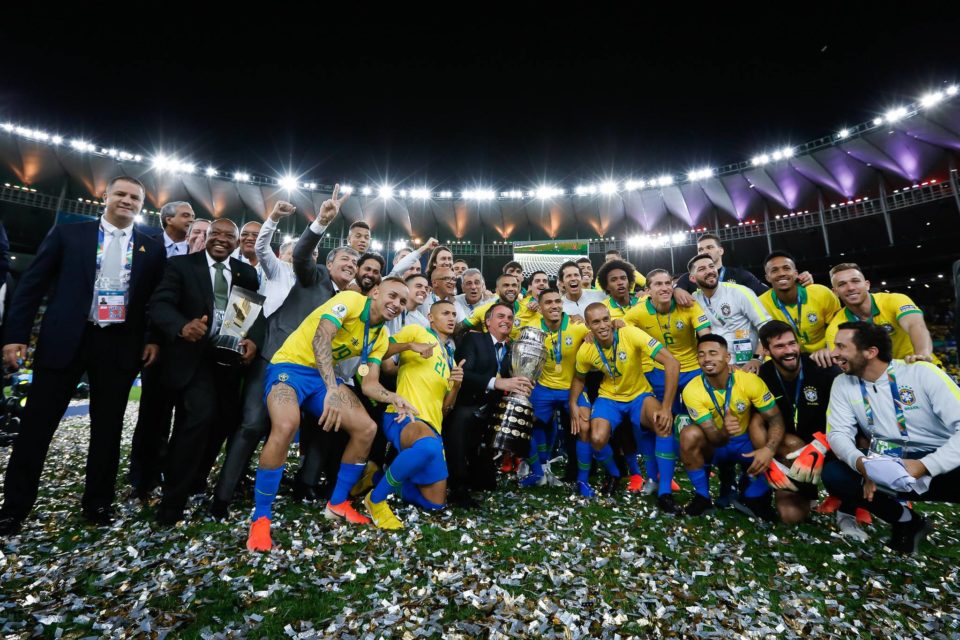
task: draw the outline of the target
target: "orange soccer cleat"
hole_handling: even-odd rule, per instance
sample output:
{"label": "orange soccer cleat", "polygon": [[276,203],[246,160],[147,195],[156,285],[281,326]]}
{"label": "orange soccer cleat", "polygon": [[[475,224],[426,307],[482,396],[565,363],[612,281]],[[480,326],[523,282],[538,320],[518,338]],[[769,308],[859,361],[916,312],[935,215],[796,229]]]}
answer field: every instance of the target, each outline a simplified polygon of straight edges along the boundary
{"label": "orange soccer cleat", "polygon": [[829,496],[819,504],[814,510],[820,513],[828,514],[836,512],[842,501],[838,498],[833,496]]}
{"label": "orange soccer cleat", "polygon": [[251,525],[250,531],[246,545],[247,549],[251,551],[270,551],[272,548],[272,541],[270,533],[271,520],[264,515],[253,522]]}
{"label": "orange soccer cleat", "polygon": [[629,482],[627,487],[627,491],[633,493],[641,491],[644,484],[644,478],[638,474],[634,474],[630,476]]}
{"label": "orange soccer cleat", "polygon": [[352,505],[348,499],[340,504],[334,505],[329,502],[327,503],[324,514],[327,519],[334,520],[345,520],[349,523],[366,525],[371,523],[369,518],[359,513]]}
{"label": "orange soccer cleat", "polygon": [[862,524],[872,524],[872,517],[869,511],[865,509],[861,508],[857,508],[855,512],[855,516],[857,523]]}

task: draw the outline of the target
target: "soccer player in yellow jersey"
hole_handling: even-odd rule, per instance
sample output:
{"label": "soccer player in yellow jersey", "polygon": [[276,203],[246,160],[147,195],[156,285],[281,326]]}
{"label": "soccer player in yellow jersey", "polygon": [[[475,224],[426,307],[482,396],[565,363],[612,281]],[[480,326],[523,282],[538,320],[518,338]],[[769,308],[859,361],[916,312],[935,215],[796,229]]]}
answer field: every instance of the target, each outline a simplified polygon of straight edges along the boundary
{"label": "soccer player in yellow jersey", "polygon": [[[666,369],[666,395],[671,402],[676,392],[680,363],[656,340],[640,329],[630,326],[618,328],[613,325],[608,308],[601,303],[593,303],[586,308],[586,324],[593,334],[594,340],[583,344],[577,352],[575,372],[568,398],[574,434],[589,432],[595,459],[605,466],[610,476],[601,491],[612,494],[619,486],[619,474],[609,442],[612,432],[625,420],[655,430],[659,436],[667,436],[672,432],[673,420],[670,405],[663,405],[655,398],[643,372],[645,359],[653,358]],[[584,387],[586,374],[594,370],[603,371],[604,377],[588,423],[580,418],[576,406]],[[589,466],[579,468],[578,487],[582,496],[593,494],[587,482]],[[667,512],[674,513],[678,510],[671,493],[658,497],[658,507]]]}
{"label": "soccer player in yellow jersey", "polygon": [[[775,521],[777,517],[770,503],[770,489],[764,474],[784,437],[785,425],[773,395],[759,376],[730,366],[727,341],[719,334],[708,334],[698,338],[698,361],[702,370],[701,375],[687,385],[682,394],[682,399],[693,422],[680,431],[681,457],[696,493],[685,509],[686,514],[695,516],[713,512],[714,506],[710,497],[708,476],[704,464],[749,464],[748,473],[751,477],[742,500],[733,502],[738,509],[766,520]],[[767,438],[764,447],[753,450],[748,430],[754,410],[760,412],[767,423]]]}
{"label": "soccer player in yellow jersey", "polygon": [[[554,288],[548,288],[540,292],[539,305],[542,315],[538,328],[547,334],[545,344],[548,355],[540,377],[530,396],[535,418],[529,457],[530,474],[520,480],[521,487],[526,487],[544,484],[547,480],[544,466],[552,450],[557,428],[553,421],[556,410],[566,413],[569,391],[574,373],[576,356],[585,336],[589,331],[586,325],[573,323],[570,317],[563,312],[563,303],[559,291]],[[589,444],[585,442],[588,468],[590,463]],[[588,406],[582,395],[578,401],[581,407]]]}
{"label": "soccer player in yellow jersey", "polygon": [[826,345],[826,330],[831,320],[841,308],[840,301],[828,287],[817,284],[800,285],[798,280],[799,274],[793,257],[788,252],[774,251],[765,258],[764,265],[765,278],[772,288],[759,296],[760,302],[773,319],[784,321],[792,326],[799,337],[802,350],[821,368],[829,368],[832,364],[830,350]]}
{"label": "soccer player in yellow jersey", "polygon": [[580,269],[581,275],[581,290],[586,291],[600,291],[600,289],[594,285],[594,272],[591,260],[587,257],[583,256],[575,261],[576,266]]}
{"label": "soccer player in yellow jersey", "polygon": [[308,413],[319,416],[319,426],[328,431],[342,428],[351,436],[343,455],[335,487],[325,510],[326,517],[364,524],[370,520],[356,512],[349,502],[349,491],[361,476],[376,430],[376,425],[353,393],[334,376],[334,364],[342,360],[358,356],[362,391],[368,397],[379,402],[392,403],[401,415],[416,415],[417,411],[407,400],[385,389],[379,381],[380,359],[392,354],[388,348],[388,332],[382,324],[396,317],[406,305],[409,290],[400,278],[387,277],[366,297],[351,291],[341,292],[313,311],[287,339],[271,360],[265,375],[265,399],[271,422],[270,435],[262,450],[255,482],[255,508],[247,548],[251,550],[268,550],[273,547],[270,535],[272,507],[282,475],[287,452],[300,423],[301,406]]}
{"label": "soccer player in yellow jersey", "polygon": [[830,324],[826,332],[827,347],[833,349],[839,325],[845,322],[864,321],[882,326],[889,333],[893,346],[893,359],[903,359],[907,364],[918,361],[937,363],[933,350],[932,340],[923,318],[923,313],[907,295],[893,293],[869,294],[870,284],[857,264],[843,263],[833,267],[830,272],[832,287],[844,306]]}
{"label": "soccer player in yellow jersey", "polygon": [[[630,291],[633,292],[646,288],[647,284],[646,278],[634,268],[634,275],[630,281]],[[615,249],[606,250],[605,257],[605,263],[614,260],[624,260],[619,250]]]}
{"label": "soccer player in yellow jersey", "polygon": [[514,340],[518,337],[521,324],[520,316],[521,306],[518,299],[520,287],[519,281],[515,275],[505,273],[498,277],[496,283],[496,298],[477,307],[471,316],[458,324],[458,334],[471,329],[486,330],[484,318],[488,309],[498,302],[511,306],[514,310],[514,326],[510,334],[510,339]]}
{"label": "soccer player in yellow jersey", "polygon": [[623,318],[626,312],[636,305],[643,298],[632,293],[632,284],[636,276],[635,270],[631,264],[621,260],[611,260],[602,265],[597,274],[597,283],[609,297],[603,302],[609,309],[611,318],[615,320]]}
{"label": "soccer player in yellow jersey", "polygon": [[[645,277],[651,296],[634,306],[625,314],[624,321],[629,325],[636,326],[661,342],[680,363],[680,371],[676,396],[665,398],[666,381],[664,367],[652,359],[644,362],[644,372],[656,398],[662,403],[669,402],[675,416],[683,412],[679,395],[687,384],[701,373],[697,359],[697,337],[711,332],[711,325],[706,314],[695,300],[691,307],[680,307],[674,299],[673,282],[670,273],[663,269],[653,269]],[[626,457],[631,471],[628,491],[642,491],[646,496],[656,492],[660,495],[671,492],[671,482],[676,459],[676,443],[672,433],[662,439],[634,425],[634,438],[647,468],[646,483],[640,473],[635,455]],[[657,469],[664,466],[666,473]],[[671,479],[663,482],[664,475]]]}
{"label": "soccer player in yellow jersey", "polygon": [[[402,397],[410,399],[420,412],[416,419],[400,413],[394,405],[388,406],[383,417],[384,434],[399,453],[364,500],[377,526],[386,529],[399,529],[403,526],[388,507],[386,500],[391,493],[398,492],[406,500],[429,510],[442,510],[446,496],[447,467],[440,433],[443,417],[455,403],[463,378],[463,361],[454,364],[451,336],[456,326],[456,306],[448,301],[438,301],[433,304],[428,315],[430,328],[410,323],[390,338],[390,343],[401,346],[397,391]],[[429,343],[434,347],[429,355],[408,349],[408,345]]]}
{"label": "soccer player in yellow jersey", "polygon": [[520,300],[518,309],[515,313],[515,319],[519,319],[519,327],[528,326],[539,326],[542,319],[539,307],[539,296],[541,292],[549,287],[549,279],[547,275],[544,271],[539,270],[533,272],[530,277],[530,285],[526,296]]}

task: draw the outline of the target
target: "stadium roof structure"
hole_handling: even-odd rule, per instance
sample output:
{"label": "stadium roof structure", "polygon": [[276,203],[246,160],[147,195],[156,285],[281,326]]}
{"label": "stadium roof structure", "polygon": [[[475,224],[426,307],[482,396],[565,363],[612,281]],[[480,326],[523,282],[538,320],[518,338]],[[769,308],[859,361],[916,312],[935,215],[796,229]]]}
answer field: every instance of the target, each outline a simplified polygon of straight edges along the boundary
{"label": "stadium roof structure", "polygon": [[[604,238],[663,233],[668,237],[709,228],[733,227],[820,213],[823,225],[834,209],[871,202],[882,204],[889,195],[922,184],[943,184],[942,197],[955,197],[958,206],[956,161],[960,145],[960,100],[953,85],[948,91],[887,112],[885,116],[806,143],[763,153],[749,160],[722,167],[644,180],[631,176],[592,185],[526,185],[523,190],[511,190],[513,185],[487,185],[461,191],[432,190],[422,185],[353,186],[353,195],[343,207],[343,224],[365,219],[380,238],[437,238],[492,242],[569,238]],[[8,192],[12,183],[25,192],[47,194],[48,204],[35,206],[63,208],[68,201],[78,213],[96,213],[99,196],[110,178],[122,173],[140,178],[147,187],[147,208],[155,210],[168,200],[189,200],[200,214],[249,218],[264,216],[278,199],[290,200],[311,219],[330,191],[330,186],[206,169],[175,160],[121,152],[7,123],[0,128],[0,156]]]}

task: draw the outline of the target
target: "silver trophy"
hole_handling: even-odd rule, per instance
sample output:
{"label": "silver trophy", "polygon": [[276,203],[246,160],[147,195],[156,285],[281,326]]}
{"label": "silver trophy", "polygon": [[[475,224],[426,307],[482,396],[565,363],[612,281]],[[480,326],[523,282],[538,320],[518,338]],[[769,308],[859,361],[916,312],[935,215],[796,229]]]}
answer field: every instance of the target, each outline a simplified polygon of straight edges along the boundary
{"label": "silver trophy", "polygon": [[[494,449],[504,450],[521,457],[526,457],[529,452],[534,417],[532,404],[527,396],[514,392],[503,397],[492,413],[490,446]],[[525,377],[533,382],[539,379],[547,358],[546,333],[532,326],[522,327],[519,338],[511,346],[511,362],[513,376]]]}
{"label": "silver trophy", "polygon": [[246,336],[259,315],[265,300],[264,296],[235,285],[232,289],[223,315],[218,334],[213,340],[215,358],[218,363],[225,366],[235,366],[241,363],[244,351],[240,343]]}

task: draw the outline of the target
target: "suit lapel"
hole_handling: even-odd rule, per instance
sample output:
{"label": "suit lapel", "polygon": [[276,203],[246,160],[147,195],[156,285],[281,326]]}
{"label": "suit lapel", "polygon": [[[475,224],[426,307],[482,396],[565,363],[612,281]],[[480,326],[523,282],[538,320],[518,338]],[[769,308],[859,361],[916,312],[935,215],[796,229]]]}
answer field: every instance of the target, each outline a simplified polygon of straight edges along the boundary
{"label": "suit lapel", "polygon": [[99,243],[99,233],[100,225],[98,221],[87,224],[83,230],[82,234],[78,234],[78,239],[81,245],[80,252],[83,257],[82,262],[89,289],[91,301],[95,284],[97,268],[97,251]]}

